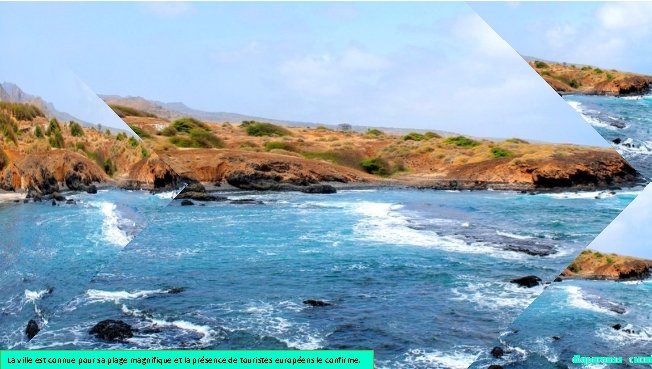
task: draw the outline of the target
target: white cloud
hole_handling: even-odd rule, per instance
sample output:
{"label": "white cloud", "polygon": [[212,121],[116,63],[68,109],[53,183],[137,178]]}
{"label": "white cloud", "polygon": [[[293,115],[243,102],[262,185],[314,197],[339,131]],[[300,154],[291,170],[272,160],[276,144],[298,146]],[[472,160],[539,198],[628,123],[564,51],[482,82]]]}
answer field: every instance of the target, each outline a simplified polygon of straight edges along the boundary
{"label": "white cloud", "polygon": [[608,3],[600,7],[596,13],[596,17],[602,27],[606,30],[612,31],[633,30],[648,32],[650,28],[650,23],[652,20],[652,3],[646,2],[619,2],[617,3]]}

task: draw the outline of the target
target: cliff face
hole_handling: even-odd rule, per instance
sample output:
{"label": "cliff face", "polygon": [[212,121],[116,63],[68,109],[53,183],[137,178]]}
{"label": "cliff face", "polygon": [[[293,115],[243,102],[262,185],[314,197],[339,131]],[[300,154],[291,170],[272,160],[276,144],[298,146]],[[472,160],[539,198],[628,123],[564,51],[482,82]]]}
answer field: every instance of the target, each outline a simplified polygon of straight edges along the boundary
{"label": "cliff face", "polygon": [[621,280],[638,280],[645,279],[650,277],[650,268],[652,268],[652,260],[617,255],[615,254],[605,254],[595,251],[589,250],[585,250],[561,273],[561,278],[590,279]]}
{"label": "cliff face", "polygon": [[640,95],[649,93],[652,85],[652,76],[623,72],[615,70],[603,70],[599,68],[587,66],[578,66],[566,64],[536,61],[530,61],[529,63],[532,68],[539,73],[548,84],[559,93],[567,93],[620,96],[633,95]]}
{"label": "cliff face", "polygon": [[110,179],[96,163],[77,153],[60,150],[53,150],[47,153],[31,154],[19,157],[8,165],[0,175],[0,186],[3,190],[12,191],[20,191],[33,190],[40,194],[48,194],[59,191],[65,187],[72,190],[85,190],[94,182],[106,182]]}

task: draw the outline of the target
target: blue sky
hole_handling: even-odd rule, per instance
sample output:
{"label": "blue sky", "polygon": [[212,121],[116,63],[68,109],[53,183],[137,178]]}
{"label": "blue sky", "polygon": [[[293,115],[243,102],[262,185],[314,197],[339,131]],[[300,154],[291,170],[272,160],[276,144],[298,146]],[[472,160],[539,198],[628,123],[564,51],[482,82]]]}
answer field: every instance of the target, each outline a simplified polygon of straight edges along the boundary
{"label": "blue sky", "polygon": [[521,54],[554,61],[595,65],[605,68],[652,74],[652,3],[645,2],[476,2],[469,5],[501,36]]}
{"label": "blue sky", "polygon": [[[15,63],[13,67],[26,69],[45,61],[66,65],[97,93],[139,96],[168,102],[181,101],[194,108],[211,111],[227,111],[279,119],[325,123],[349,123],[379,126],[437,129],[484,137],[519,137],[533,140],[598,145],[606,145],[603,139],[565,103],[464,3],[36,3],[0,3],[0,41],[12,60],[29,60]],[[49,83],[47,77],[27,84]]]}

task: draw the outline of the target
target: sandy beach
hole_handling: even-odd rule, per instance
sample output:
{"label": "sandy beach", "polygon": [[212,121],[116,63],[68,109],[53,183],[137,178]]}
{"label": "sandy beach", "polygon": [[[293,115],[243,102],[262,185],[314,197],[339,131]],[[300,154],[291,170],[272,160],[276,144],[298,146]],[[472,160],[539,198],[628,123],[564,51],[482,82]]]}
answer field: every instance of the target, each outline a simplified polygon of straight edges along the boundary
{"label": "sandy beach", "polygon": [[13,202],[16,200],[22,200],[25,198],[26,194],[24,193],[8,192],[0,191],[0,203]]}

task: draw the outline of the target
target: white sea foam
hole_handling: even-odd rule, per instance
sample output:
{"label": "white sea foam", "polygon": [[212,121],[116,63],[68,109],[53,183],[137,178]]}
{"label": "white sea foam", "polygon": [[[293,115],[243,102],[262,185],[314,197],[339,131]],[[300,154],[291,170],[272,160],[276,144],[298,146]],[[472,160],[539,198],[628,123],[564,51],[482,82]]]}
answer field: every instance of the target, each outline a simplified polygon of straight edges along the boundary
{"label": "white sea foam", "polygon": [[166,294],[169,291],[160,289],[154,290],[144,290],[132,292],[122,291],[107,291],[91,289],[86,291],[86,298],[90,303],[99,302],[109,302],[111,301],[117,304],[118,303],[124,300],[131,300],[144,298],[156,295]]}
{"label": "white sea foam", "polygon": [[602,199],[612,197],[618,194],[616,192],[606,191],[588,191],[586,192],[568,192],[550,193],[546,193],[539,195],[557,199]]}
{"label": "white sea foam", "polygon": [[466,369],[475,361],[481,350],[476,348],[471,353],[469,349],[459,349],[450,352],[446,352],[434,350],[414,349],[409,350],[405,355],[404,361],[399,363],[380,363],[380,368],[407,368],[422,367],[442,369]]}
{"label": "white sea foam", "polygon": [[172,200],[173,199],[177,196],[180,191],[176,190],[171,190],[173,191],[168,191],[156,193],[155,196],[162,199],[168,199]]}
{"label": "white sea foam", "polygon": [[482,309],[501,312],[506,308],[513,309],[525,309],[537,296],[543,292],[544,286],[540,285],[532,288],[522,288],[512,283],[489,281],[480,282],[476,281],[469,281],[466,286],[453,288],[451,291],[455,297],[450,298],[453,300],[470,302]]}
{"label": "white sea foam", "polygon": [[363,216],[354,227],[356,235],[368,241],[379,242],[394,245],[399,245],[429,247],[451,252],[474,254],[484,254],[489,256],[510,259],[524,259],[524,254],[500,249],[489,243],[481,242],[468,243],[457,236],[442,236],[433,231],[423,230],[417,230],[410,227],[409,219],[396,210],[402,209],[402,205],[387,203],[365,202],[353,203],[353,211]]}
{"label": "white sea foam", "polygon": [[567,103],[583,117],[585,121],[594,126],[608,129],[613,130],[618,130],[618,128],[610,124],[604,122],[592,116],[587,114],[587,111],[583,107],[583,106],[580,102],[568,100]]}
{"label": "white sea foam", "polygon": [[46,289],[37,291],[33,291],[26,289],[24,292],[25,302],[35,302],[41,299],[46,295],[50,293],[50,290]]}
{"label": "white sea foam", "polygon": [[209,326],[195,324],[187,321],[182,320],[178,320],[168,321],[157,319],[152,319],[150,320],[155,327],[166,328],[173,328],[194,332],[201,335],[200,342],[204,344],[208,344],[212,341],[213,331]]}
{"label": "white sea foam", "polygon": [[528,239],[532,239],[534,237],[525,235],[520,235],[508,232],[497,230],[496,233],[497,235],[510,238],[522,240]]}
{"label": "white sea foam", "polygon": [[588,310],[604,314],[617,315],[616,313],[606,308],[596,304],[584,298],[584,294],[582,289],[577,286],[570,286],[561,286],[565,291],[567,295],[567,300],[569,304],[574,307],[579,309]]}
{"label": "white sea foam", "polygon": [[127,219],[120,218],[116,204],[109,202],[91,202],[88,204],[99,209],[104,217],[101,230],[102,232],[102,240],[116,246],[123,247],[127,245],[133,238],[133,236],[127,234],[122,228],[126,223],[131,223],[130,226],[134,227],[135,223]]}
{"label": "white sea foam", "polygon": [[652,342],[652,327],[648,327],[634,326],[628,323],[619,330],[616,330],[609,326],[600,328],[596,332],[596,336],[604,340],[620,346],[621,345],[628,345],[634,342]]}

